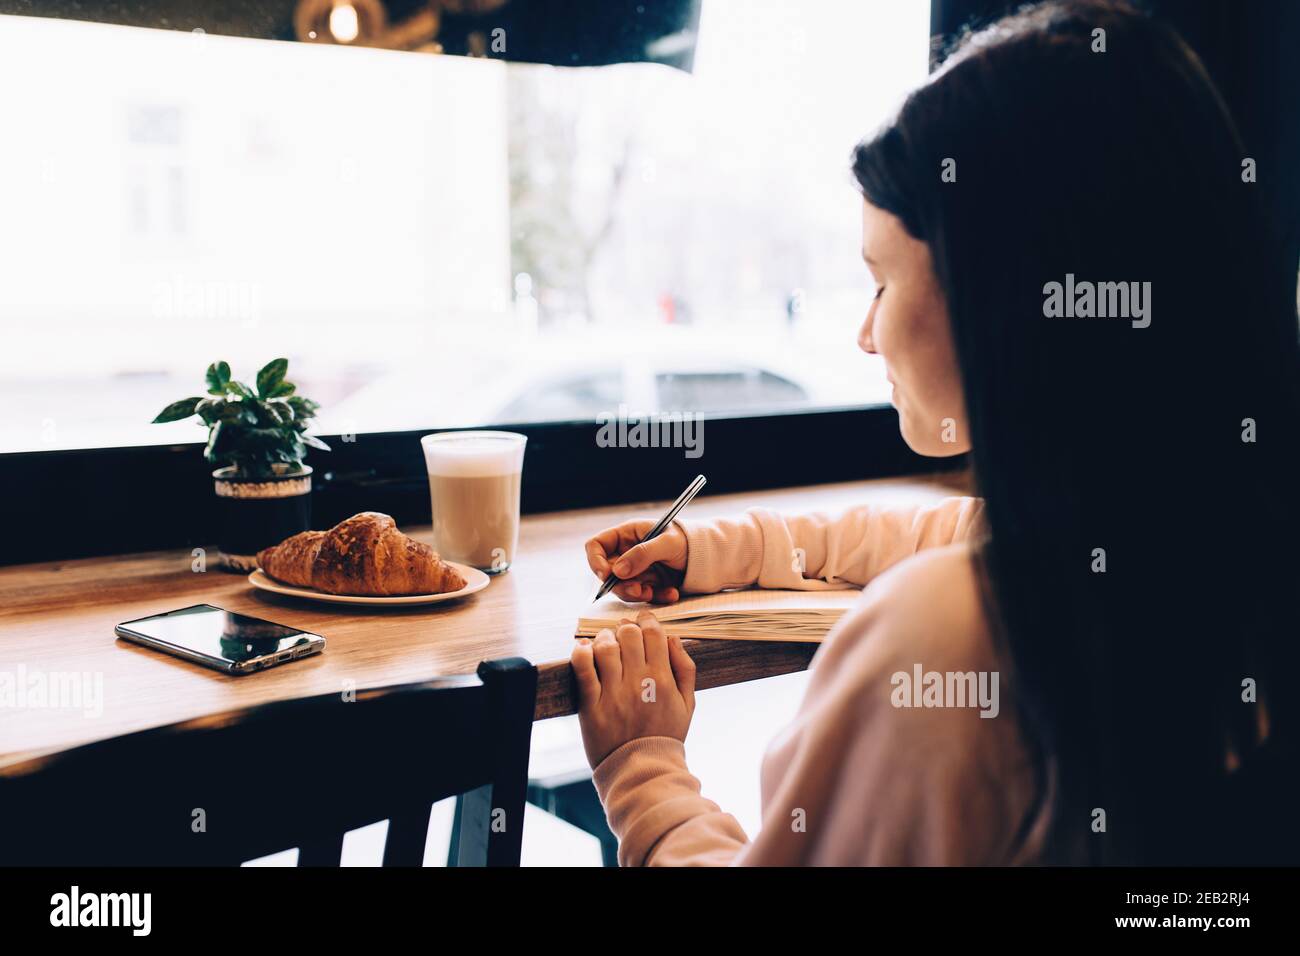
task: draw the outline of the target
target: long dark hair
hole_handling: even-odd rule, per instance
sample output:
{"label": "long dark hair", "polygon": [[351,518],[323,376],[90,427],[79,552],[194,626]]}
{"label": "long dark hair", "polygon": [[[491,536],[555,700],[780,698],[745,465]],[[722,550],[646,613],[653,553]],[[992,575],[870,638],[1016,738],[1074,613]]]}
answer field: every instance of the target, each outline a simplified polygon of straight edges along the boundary
{"label": "long dark hair", "polygon": [[[975,481],[985,502],[989,539],[976,556],[991,618],[1010,671],[1005,683],[1039,776],[1038,822],[1047,824],[1047,861],[1184,863],[1259,858],[1224,808],[1233,768],[1253,765],[1295,739],[1296,717],[1289,685],[1297,676],[1300,521],[1294,461],[1300,411],[1295,272],[1282,263],[1256,203],[1245,151],[1224,105],[1197,58],[1172,30],[1118,3],[1049,3],[1023,10],[968,37],[883,129],[857,146],[852,167],[865,197],[928,244],[948,307],[966,397]],[[1150,283],[1149,326],[1140,319],[1046,316],[1045,284],[1066,281]]]}

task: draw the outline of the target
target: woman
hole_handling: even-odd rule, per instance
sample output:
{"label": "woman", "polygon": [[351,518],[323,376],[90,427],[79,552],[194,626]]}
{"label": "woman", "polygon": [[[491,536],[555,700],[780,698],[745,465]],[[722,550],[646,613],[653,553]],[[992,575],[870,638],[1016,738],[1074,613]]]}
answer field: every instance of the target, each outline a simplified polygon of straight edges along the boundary
{"label": "woman", "polygon": [[[735,821],[702,796],[682,757],[694,689],[691,660],[647,612],[573,651],[585,744],[625,864],[1200,863],[1294,853],[1294,831],[1275,830],[1261,802],[1289,781],[1295,716],[1285,679],[1297,671],[1296,506],[1287,469],[1299,414],[1295,275],[1275,261],[1231,121],[1197,59],[1171,31],[1121,5],[1052,3],[1000,21],[967,39],[885,128],[856,148],[852,167],[864,197],[863,252],[879,288],[858,336],[862,350],[884,357],[907,444],[927,456],[970,452],[980,497],[898,514],[860,507],[836,519],[755,511],[733,521],[683,522],[659,539],[633,548],[645,521],[609,529],[587,545],[592,571],[625,579],[616,592],[627,601],[660,601],[735,586],[816,587],[835,580],[870,586],[819,650],[800,715],[769,749],[763,768],[764,827],[751,843]],[[970,706],[901,707],[898,687],[919,663],[925,672],[997,675],[1001,704],[992,720]],[[656,679],[655,702],[641,701],[644,677]],[[790,569],[794,547],[807,554],[803,574]]]}

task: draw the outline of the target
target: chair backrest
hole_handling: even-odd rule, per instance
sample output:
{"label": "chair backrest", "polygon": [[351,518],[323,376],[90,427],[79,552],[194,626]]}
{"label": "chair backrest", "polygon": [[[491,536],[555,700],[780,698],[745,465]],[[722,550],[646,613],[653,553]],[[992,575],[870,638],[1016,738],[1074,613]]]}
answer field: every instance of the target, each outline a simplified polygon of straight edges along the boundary
{"label": "chair backrest", "polygon": [[522,658],[481,663],[476,675],[273,703],[125,735],[0,769],[0,865],[234,865],[297,846],[300,865],[339,865],[344,832],[389,819],[384,865],[421,865],[431,804],[452,795],[466,794],[459,836],[459,865],[519,865],[536,669]]}

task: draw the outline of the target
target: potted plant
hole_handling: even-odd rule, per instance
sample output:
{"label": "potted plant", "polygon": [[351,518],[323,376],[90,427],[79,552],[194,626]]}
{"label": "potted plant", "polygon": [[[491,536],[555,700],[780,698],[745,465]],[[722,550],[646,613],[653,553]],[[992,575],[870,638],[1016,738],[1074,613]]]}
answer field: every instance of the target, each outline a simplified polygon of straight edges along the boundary
{"label": "potted plant", "polygon": [[203,456],[217,468],[213,473],[216,494],[221,501],[218,564],[230,570],[247,571],[256,567],[256,553],[310,527],[311,467],[302,463],[308,447],[329,451],[327,444],[306,432],[319,407],[317,403],[296,393],[296,386],[286,379],[288,359],[276,358],[258,371],[255,389],[231,378],[230,366],[224,360],[211,364],[206,371],[207,396],[187,398],[171,403],[154,419],[155,423],[171,422],[197,416],[210,432]]}

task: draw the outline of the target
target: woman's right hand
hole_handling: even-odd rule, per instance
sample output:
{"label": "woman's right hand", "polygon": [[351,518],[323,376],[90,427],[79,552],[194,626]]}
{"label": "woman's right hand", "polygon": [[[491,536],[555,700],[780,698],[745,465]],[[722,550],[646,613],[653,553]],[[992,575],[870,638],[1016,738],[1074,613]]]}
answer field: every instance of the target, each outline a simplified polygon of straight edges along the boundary
{"label": "woman's right hand", "polygon": [[660,536],[641,544],[641,539],[657,523],[649,519],[635,519],[606,529],[586,542],[586,553],[589,566],[602,582],[612,573],[622,580],[612,589],[615,595],[627,602],[671,603],[678,600],[688,556],[686,535],[676,523],[671,524]]}

